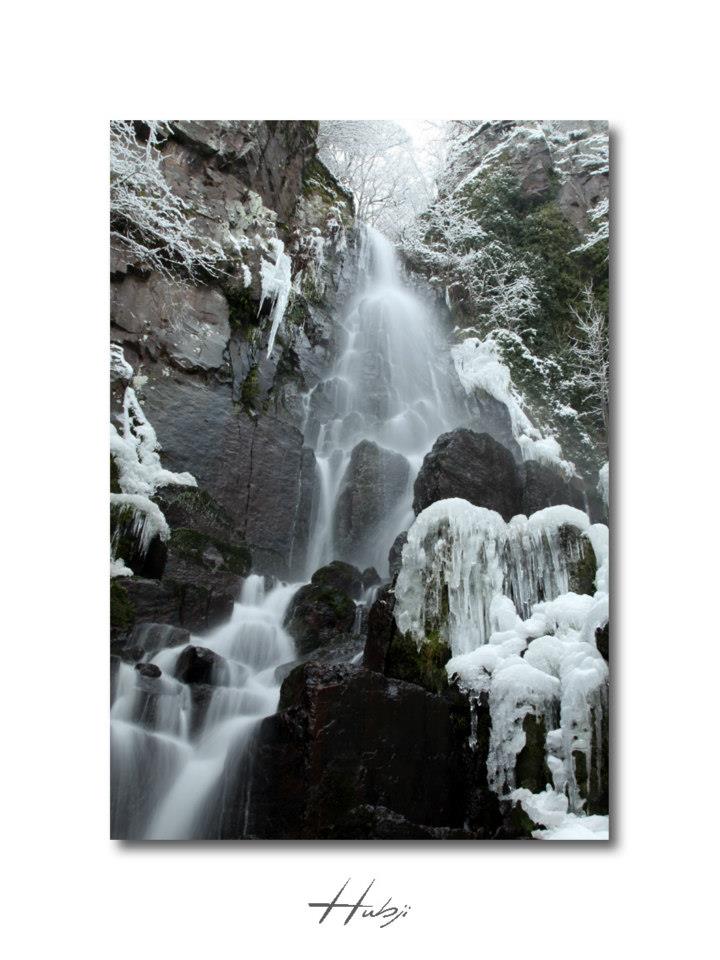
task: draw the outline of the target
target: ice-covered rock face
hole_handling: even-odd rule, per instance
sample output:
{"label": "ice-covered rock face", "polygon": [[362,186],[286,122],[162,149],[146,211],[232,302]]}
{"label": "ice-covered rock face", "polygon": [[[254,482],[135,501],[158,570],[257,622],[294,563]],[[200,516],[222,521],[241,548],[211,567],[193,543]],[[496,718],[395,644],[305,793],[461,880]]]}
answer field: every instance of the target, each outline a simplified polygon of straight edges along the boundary
{"label": "ice-covered rock face", "polygon": [[520,621],[520,614],[527,618],[534,603],[555,597],[569,590],[571,570],[580,558],[579,539],[562,536],[562,528],[569,527],[583,534],[590,526],[587,516],[577,509],[567,506],[551,507],[527,517],[515,516],[507,524],[496,511],[474,506],[463,499],[453,498],[435,502],[420,514],[410,530],[402,556],[402,566],[396,586],[396,622],[401,632],[411,634],[419,645],[425,639],[427,630],[439,629],[455,656],[469,652],[486,643],[493,632],[513,629]]}
{"label": "ice-covered rock face", "polygon": [[[515,788],[516,761],[526,745],[525,718],[535,717],[545,730],[545,767],[550,788],[566,798],[573,813],[581,811],[589,798],[606,792],[607,780],[602,766],[606,736],[607,664],[596,645],[595,631],[608,623],[608,529],[600,524],[591,525],[586,514],[570,506],[555,506],[505,522],[499,514],[458,499],[440,500],[423,511],[409,530],[396,585],[395,620],[400,631],[413,637],[419,646],[433,635],[447,641],[453,655],[445,670],[474,701],[489,706],[491,725],[487,766],[489,784],[500,796],[509,797]],[[572,592],[577,581],[577,567],[590,543],[595,557],[595,582],[583,585],[587,593]]]}

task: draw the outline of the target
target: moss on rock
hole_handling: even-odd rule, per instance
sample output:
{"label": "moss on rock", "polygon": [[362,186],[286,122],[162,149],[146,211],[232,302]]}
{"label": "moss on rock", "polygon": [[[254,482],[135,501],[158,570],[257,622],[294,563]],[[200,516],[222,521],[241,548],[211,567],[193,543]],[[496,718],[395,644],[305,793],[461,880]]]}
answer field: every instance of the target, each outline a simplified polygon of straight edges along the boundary
{"label": "moss on rock", "polygon": [[570,525],[564,525],[559,530],[559,537],[561,546],[566,555],[570,557],[577,553],[577,559],[568,562],[568,576],[569,590],[573,593],[595,595],[595,579],[597,571],[597,564],[595,554],[589,538]]}
{"label": "moss on rock", "polygon": [[232,544],[188,528],[179,528],[172,531],[170,546],[172,553],[192,562],[204,566],[215,566],[212,562],[207,562],[206,553],[210,548],[214,548],[221,556],[223,569],[231,573],[241,576],[247,576],[251,566],[251,555],[249,549],[243,544]]}
{"label": "moss on rock", "polygon": [[111,633],[123,632],[131,628],[135,620],[135,609],[125,588],[117,579],[111,579],[110,584],[110,615]]}
{"label": "moss on rock", "polygon": [[450,647],[441,637],[438,630],[427,633],[425,642],[418,647],[410,635],[396,632],[389,647],[385,664],[385,672],[388,676],[418,685],[434,693],[441,693],[448,688],[448,679],[445,666],[451,657]]}

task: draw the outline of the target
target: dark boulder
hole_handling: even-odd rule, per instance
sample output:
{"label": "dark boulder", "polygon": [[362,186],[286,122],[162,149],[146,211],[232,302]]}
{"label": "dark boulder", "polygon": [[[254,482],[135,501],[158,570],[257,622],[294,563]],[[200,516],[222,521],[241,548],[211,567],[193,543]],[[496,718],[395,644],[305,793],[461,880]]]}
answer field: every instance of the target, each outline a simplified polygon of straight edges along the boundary
{"label": "dark boulder", "polygon": [[396,629],[394,614],[395,597],[389,585],[380,590],[368,614],[368,627],[363,659],[363,666],[370,670],[384,673],[387,653]]}
{"label": "dark boulder", "polygon": [[337,644],[346,640],[352,631],[356,614],[356,606],[351,596],[343,590],[321,581],[311,583],[303,587],[295,594],[286,613],[285,624],[287,630],[295,641],[297,653],[303,656],[317,648]]}
{"label": "dark boulder", "polygon": [[335,560],[315,571],[311,579],[311,585],[321,587],[326,587],[344,592],[354,599],[358,599],[361,595],[364,586],[363,579],[364,575],[356,567],[342,561]]}
{"label": "dark boulder", "polygon": [[585,511],[585,499],[580,481],[576,478],[568,481],[555,469],[536,461],[526,461],[523,465],[523,486],[521,507],[520,512],[528,516],[537,511],[547,507],[566,504]]}
{"label": "dark boulder", "polygon": [[187,684],[198,684],[221,685],[227,682],[228,667],[224,658],[208,648],[193,645],[189,645],[181,653],[175,666],[175,675],[177,679]]}
{"label": "dark boulder", "polygon": [[[263,720],[253,747],[252,780],[252,807],[245,809],[246,786],[237,779],[236,764],[227,764],[222,790],[221,837],[322,838],[427,837],[432,827],[464,828],[466,799],[464,783],[469,718],[466,702],[462,707],[413,685],[394,680],[357,666],[308,663],[295,668],[283,683],[278,713]],[[496,805],[484,813],[489,823],[497,816]]]}
{"label": "dark boulder", "polygon": [[379,585],[382,581],[380,576],[374,567],[367,567],[362,573],[362,586],[365,591],[371,587]]}
{"label": "dark boulder", "polygon": [[147,679],[158,679],[161,675],[161,669],[156,664],[150,663],[136,663],[135,670],[143,677]]}
{"label": "dark boulder", "polygon": [[463,427],[440,436],[425,459],[415,482],[413,508],[417,514],[436,501],[454,497],[462,498],[477,506],[497,511],[506,521],[520,512],[522,491],[519,472],[511,453],[488,434],[479,434]]}
{"label": "dark boulder", "polygon": [[445,693],[448,689],[448,679],[445,667],[451,656],[450,647],[436,634],[429,634],[425,642],[418,647],[413,639],[400,633],[397,629],[394,617],[395,595],[390,585],[379,591],[369,613],[367,635],[364,653],[363,664],[366,668],[383,672],[386,676],[416,684],[433,693]]}
{"label": "dark boulder", "polygon": [[364,440],[353,449],[342,483],[335,510],[335,543],[339,557],[355,559],[369,565],[377,562],[378,534],[397,511],[407,490],[409,475],[409,464],[406,458],[400,454],[387,450],[368,440]]}

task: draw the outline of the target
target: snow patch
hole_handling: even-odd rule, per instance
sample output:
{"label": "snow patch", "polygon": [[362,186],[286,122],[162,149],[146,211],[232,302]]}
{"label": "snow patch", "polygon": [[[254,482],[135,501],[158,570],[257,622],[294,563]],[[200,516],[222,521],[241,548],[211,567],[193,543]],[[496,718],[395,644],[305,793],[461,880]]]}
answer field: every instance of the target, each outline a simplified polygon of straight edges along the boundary
{"label": "snow patch", "polygon": [[467,394],[471,396],[476,389],[481,389],[505,405],[510,416],[513,434],[520,447],[524,459],[548,463],[558,467],[567,478],[575,474],[574,464],[563,459],[560,444],[553,437],[543,438],[524,411],[516,390],[513,385],[509,368],[502,362],[497,345],[492,335],[483,340],[476,337],[469,337],[451,348],[451,354],[459,379]]}

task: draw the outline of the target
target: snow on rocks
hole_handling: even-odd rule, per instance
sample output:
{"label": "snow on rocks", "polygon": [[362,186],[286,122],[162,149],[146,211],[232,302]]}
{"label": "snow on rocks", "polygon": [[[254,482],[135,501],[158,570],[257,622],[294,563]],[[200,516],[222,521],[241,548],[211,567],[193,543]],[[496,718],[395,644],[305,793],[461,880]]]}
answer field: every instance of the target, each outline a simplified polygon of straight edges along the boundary
{"label": "snow on rocks", "polygon": [[507,629],[507,606],[502,607],[503,620],[501,625],[498,598],[505,598],[527,617],[540,597],[552,597],[568,591],[570,564],[580,558],[574,547],[565,549],[560,541],[560,528],[571,525],[582,535],[590,526],[587,516],[577,509],[567,506],[556,506],[539,511],[528,518],[520,514],[506,523],[499,514],[457,498],[434,502],[416,518],[403,549],[403,562],[396,586],[396,622],[401,632],[409,632],[419,644],[425,639],[426,625],[441,626],[454,656],[468,652],[487,642],[493,631]]}
{"label": "snow on rocks", "polygon": [[548,787],[545,792],[534,794],[525,789],[514,790],[510,798],[515,802],[519,802],[522,808],[532,821],[542,827],[531,834],[535,839],[546,840],[609,840],[609,818],[605,816],[580,816],[568,812],[568,800],[566,796],[555,792]]}
{"label": "snow on rocks", "polygon": [[482,340],[476,337],[469,337],[451,348],[451,354],[458,377],[467,394],[471,396],[476,389],[481,389],[505,405],[510,416],[513,434],[525,460],[536,460],[558,467],[567,478],[575,474],[575,468],[572,463],[563,459],[560,445],[554,437],[543,437],[523,410],[520,397],[512,382],[509,368],[502,362],[497,344],[491,335]]}
{"label": "snow on rocks", "polygon": [[[489,784],[504,800],[514,797],[516,760],[526,743],[525,720],[529,715],[541,721],[546,732],[546,764],[552,778],[551,797],[542,799],[545,804],[564,802],[564,817],[552,826],[565,833],[595,831],[584,815],[580,826],[574,823],[584,806],[592,777],[600,778],[602,726],[607,706],[608,666],[596,645],[594,632],[608,622],[608,530],[603,524],[591,525],[586,514],[570,506],[555,506],[506,522],[496,513],[455,498],[436,502],[421,513],[409,531],[396,584],[395,620],[400,631],[413,637],[419,647],[431,632],[448,642],[452,656],[445,668],[472,700],[489,704],[491,727],[487,763]],[[598,561],[594,597],[569,591],[571,566],[579,559],[578,541],[588,538]],[[562,535],[566,527],[575,528],[577,538]],[[580,753],[586,761],[576,770]]]}
{"label": "snow on rocks", "polygon": [[124,393],[120,432],[114,424],[110,424],[110,449],[118,469],[120,489],[124,493],[152,496],[159,487],[170,485],[197,486],[195,478],[188,472],[174,473],[161,467],[158,439],[154,429],[145,416],[134,389],[128,386]]}
{"label": "snow on rocks", "polygon": [[170,537],[170,529],[164,516],[158,505],[145,496],[135,494],[111,493],[110,497],[111,507],[128,508],[132,515],[131,533],[138,539],[141,554],[144,555],[153,539],[158,535],[162,541],[167,541]]}
{"label": "snow on rocks", "polygon": [[[111,506],[126,508],[132,513],[131,532],[138,539],[141,555],[145,554],[152,540],[158,535],[163,542],[170,538],[170,529],[160,508],[150,499],[160,487],[171,485],[197,487],[197,482],[189,472],[175,473],[162,468],[159,451],[160,447],[155,430],[145,415],[133,387],[127,386],[125,390],[119,431],[114,424],[110,423],[110,452],[118,471],[118,483],[121,493],[111,493]],[[126,362],[121,346],[111,345],[111,371],[115,371],[126,381],[133,375],[133,368]],[[114,545],[111,544],[111,577],[132,575],[132,571],[118,558],[114,558]]]}

